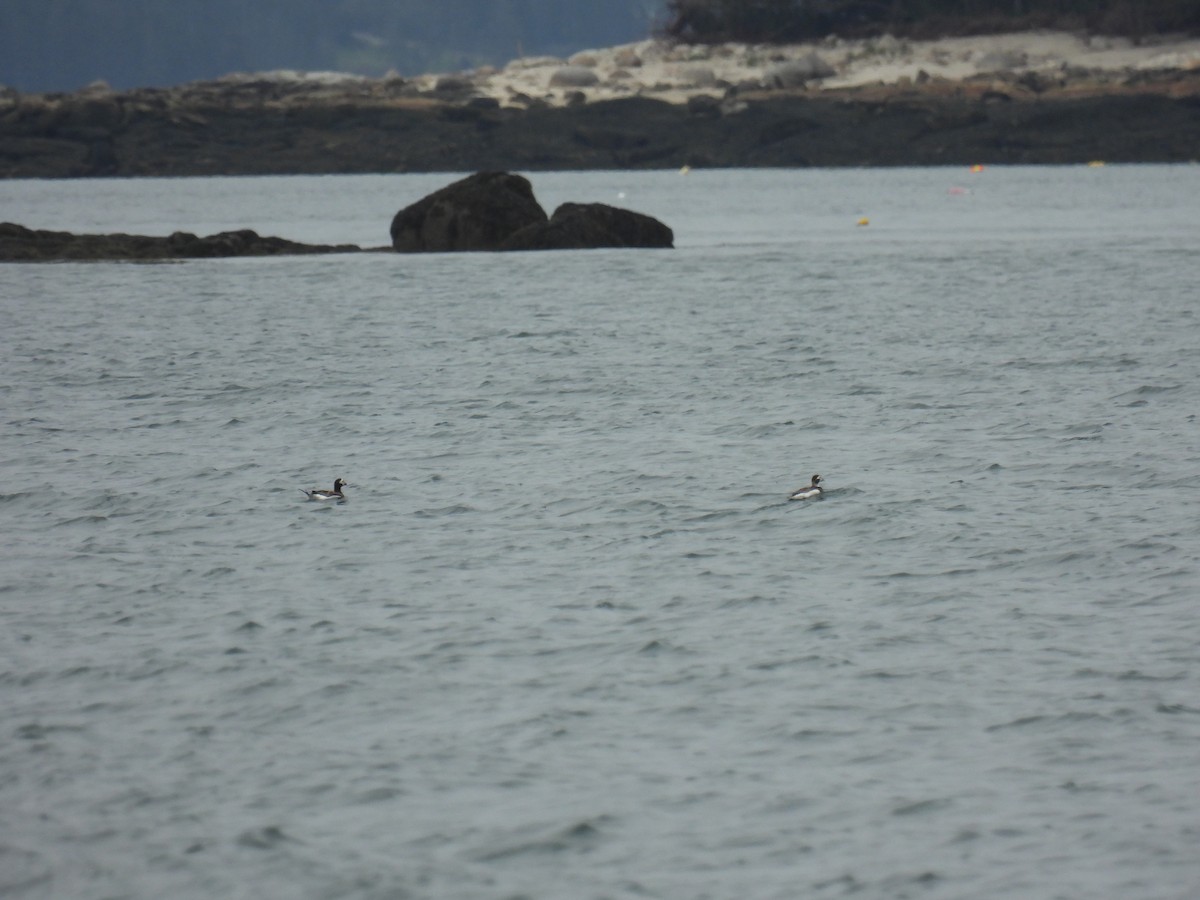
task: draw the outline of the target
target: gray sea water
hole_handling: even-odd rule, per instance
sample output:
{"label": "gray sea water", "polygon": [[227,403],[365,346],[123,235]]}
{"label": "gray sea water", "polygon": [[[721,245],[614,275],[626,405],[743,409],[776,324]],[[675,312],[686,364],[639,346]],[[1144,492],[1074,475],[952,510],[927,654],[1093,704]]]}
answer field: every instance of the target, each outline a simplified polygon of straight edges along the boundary
{"label": "gray sea water", "polygon": [[[0,898],[1013,898],[1189,898],[1200,896],[1200,332],[1197,325],[1199,167],[1044,168],[534,174],[540,201],[599,200],[651,213],[675,227],[676,250],[0,265],[0,523]],[[385,244],[391,214],[453,176],[0,182],[0,217],[34,227],[161,234],[246,227],[298,240]],[[344,505],[308,504],[299,488],[329,487],[338,475],[351,482]],[[796,504],[785,499],[819,472],[825,498]]]}

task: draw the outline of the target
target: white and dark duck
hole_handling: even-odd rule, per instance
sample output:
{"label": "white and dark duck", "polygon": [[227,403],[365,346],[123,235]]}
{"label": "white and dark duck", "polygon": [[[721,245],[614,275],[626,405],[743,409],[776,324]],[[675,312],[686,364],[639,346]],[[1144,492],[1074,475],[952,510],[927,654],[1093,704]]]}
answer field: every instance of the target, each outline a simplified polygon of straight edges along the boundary
{"label": "white and dark duck", "polygon": [[309,500],[324,501],[337,501],[344,500],[345,496],[342,489],[349,484],[342,479],[338,477],[334,483],[333,490],[315,489],[309,490],[301,489]]}
{"label": "white and dark duck", "polygon": [[796,490],[787,498],[790,500],[804,500],[813,499],[821,497],[823,493],[823,488],[819,485],[822,480],[820,475],[813,474],[810,484]]}

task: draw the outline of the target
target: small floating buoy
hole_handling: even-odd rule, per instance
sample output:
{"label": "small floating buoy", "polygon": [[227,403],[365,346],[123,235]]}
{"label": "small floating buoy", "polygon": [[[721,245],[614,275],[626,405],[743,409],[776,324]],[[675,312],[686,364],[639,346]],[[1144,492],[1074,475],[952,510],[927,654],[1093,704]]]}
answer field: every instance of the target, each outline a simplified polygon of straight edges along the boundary
{"label": "small floating buoy", "polygon": [[1088,161],[1087,166],[1090,168],[1098,168],[1103,167],[1107,164],[1103,161],[1098,160]]}
{"label": "small floating buoy", "polygon": [[691,170],[691,166],[684,164],[678,172],[682,175],[688,175]]}
{"label": "small floating buoy", "polygon": [[868,217],[863,217],[858,219],[856,223],[857,226],[868,226],[870,223]]}
{"label": "small floating buoy", "polygon": [[970,171],[975,174],[982,173],[985,169],[984,165],[979,164],[975,164],[970,167]]}

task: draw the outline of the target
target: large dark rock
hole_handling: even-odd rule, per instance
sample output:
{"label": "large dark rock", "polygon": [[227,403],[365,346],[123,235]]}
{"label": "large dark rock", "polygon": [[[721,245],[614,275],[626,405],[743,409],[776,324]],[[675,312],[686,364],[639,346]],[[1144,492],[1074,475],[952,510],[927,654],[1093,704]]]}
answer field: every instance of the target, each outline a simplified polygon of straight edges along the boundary
{"label": "large dark rock", "polygon": [[361,248],[354,245],[307,245],[275,237],[264,237],[249,229],[201,237],[185,232],[177,232],[167,237],[121,234],[82,234],[30,229],[14,223],[0,223],[0,261],[96,260],[148,260],[359,252]]}
{"label": "large dark rock", "polygon": [[613,248],[673,248],[673,233],[671,228],[650,216],[598,203],[585,204],[565,203],[558,207],[549,221],[528,226],[508,238],[501,246],[501,250],[527,250]]}
{"label": "large dark rock", "polygon": [[535,199],[529,181],[521,176],[503,172],[480,172],[445,187],[397,213],[390,228],[393,248],[399,252],[435,252],[495,250],[513,234],[528,226],[546,222],[546,213]]}
{"label": "large dark rock", "polygon": [[482,172],[453,183],[397,213],[391,225],[392,246],[399,252],[432,252],[501,250],[584,249],[606,247],[673,247],[673,230],[650,216],[601,204],[564,203],[549,220],[535,198],[528,179],[504,172]]}

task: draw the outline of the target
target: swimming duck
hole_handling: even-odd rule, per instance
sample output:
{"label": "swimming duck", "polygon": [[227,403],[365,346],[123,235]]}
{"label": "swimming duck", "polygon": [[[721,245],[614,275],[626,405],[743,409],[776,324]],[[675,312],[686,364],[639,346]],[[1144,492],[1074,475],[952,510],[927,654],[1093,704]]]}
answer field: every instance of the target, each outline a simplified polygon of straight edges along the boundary
{"label": "swimming duck", "polygon": [[805,500],[819,497],[823,494],[823,490],[820,486],[821,476],[817,475],[813,475],[810,485],[798,489],[789,496],[788,500]]}
{"label": "swimming duck", "polygon": [[345,499],[342,488],[349,485],[343,479],[339,478],[335,480],[333,490],[313,489],[311,490],[301,489],[307,496],[309,500],[318,500],[322,501],[335,500],[341,500]]}

